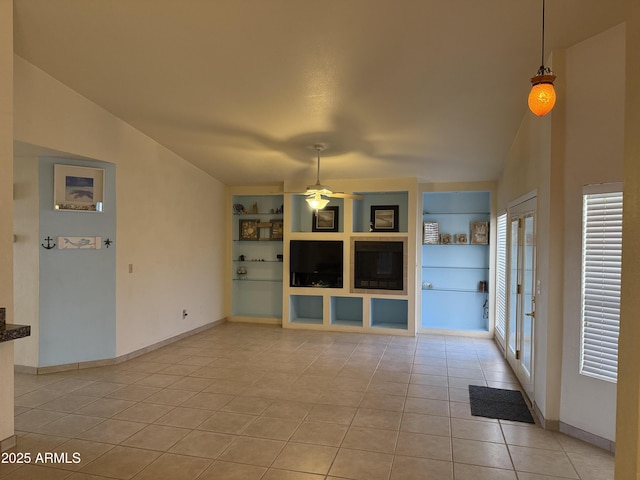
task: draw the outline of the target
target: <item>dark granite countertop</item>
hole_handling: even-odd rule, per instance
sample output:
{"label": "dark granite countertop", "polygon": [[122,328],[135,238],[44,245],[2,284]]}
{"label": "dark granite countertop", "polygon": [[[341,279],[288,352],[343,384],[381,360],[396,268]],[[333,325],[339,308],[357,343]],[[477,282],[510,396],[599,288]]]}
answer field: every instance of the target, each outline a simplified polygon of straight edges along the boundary
{"label": "dark granite countertop", "polygon": [[30,336],[30,326],[26,325],[8,324],[6,322],[6,310],[4,307],[0,307],[0,343]]}

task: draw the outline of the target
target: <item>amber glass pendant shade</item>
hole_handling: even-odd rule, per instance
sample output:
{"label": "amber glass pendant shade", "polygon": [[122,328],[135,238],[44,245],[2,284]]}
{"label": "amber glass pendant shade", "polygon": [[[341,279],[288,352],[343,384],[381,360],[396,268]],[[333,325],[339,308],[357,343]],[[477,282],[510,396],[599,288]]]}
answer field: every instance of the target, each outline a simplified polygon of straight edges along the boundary
{"label": "amber glass pendant shade", "polygon": [[556,101],[556,95],[553,83],[556,77],[553,75],[540,75],[532,78],[531,81],[533,85],[528,98],[528,105],[531,111],[536,115],[540,117],[544,116],[552,110]]}

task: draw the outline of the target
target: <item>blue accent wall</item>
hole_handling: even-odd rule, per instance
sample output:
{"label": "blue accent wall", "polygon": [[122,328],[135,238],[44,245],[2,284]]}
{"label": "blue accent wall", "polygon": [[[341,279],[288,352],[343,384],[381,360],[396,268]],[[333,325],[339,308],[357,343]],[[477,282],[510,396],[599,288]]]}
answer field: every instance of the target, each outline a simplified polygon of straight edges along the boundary
{"label": "blue accent wall", "polygon": [[[39,163],[40,219],[39,223],[40,241],[49,236],[57,243],[57,236],[101,236],[103,244],[101,249],[75,249],[59,250],[57,246],[49,251],[40,247],[39,318],[39,366],[57,365],[110,358],[114,358],[116,354],[115,320],[116,316],[116,222],[115,165],[103,162],[41,157]],[[104,209],[103,213],[89,212],[57,211],[53,209],[53,184],[54,164],[72,165],[105,169]],[[108,249],[103,243],[108,237],[113,242]]]}

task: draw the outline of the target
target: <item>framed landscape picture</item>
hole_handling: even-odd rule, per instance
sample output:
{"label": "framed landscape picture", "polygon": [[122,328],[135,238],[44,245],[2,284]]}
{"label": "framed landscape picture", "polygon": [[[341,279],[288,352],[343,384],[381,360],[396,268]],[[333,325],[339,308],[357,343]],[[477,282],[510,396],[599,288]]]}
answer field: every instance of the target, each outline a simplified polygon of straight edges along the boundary
{"label": "framed landscape picture", "polygon": [[398,232],[399,230],[398,218],[399,212],[399,205],[377,206],[371,205],[371,230],[375,232]]}
{"label": "framed landscape picture", "polygon": [[312,228],[312,232],[337,232],[339,225],[339,206],[328,206],[321,210],[313,211]]}
{"label": "framed landscape picture", "polygon": [[104,169],[58,164],[54,164],[54,210],[88,212],[102,212],[104,199]]}

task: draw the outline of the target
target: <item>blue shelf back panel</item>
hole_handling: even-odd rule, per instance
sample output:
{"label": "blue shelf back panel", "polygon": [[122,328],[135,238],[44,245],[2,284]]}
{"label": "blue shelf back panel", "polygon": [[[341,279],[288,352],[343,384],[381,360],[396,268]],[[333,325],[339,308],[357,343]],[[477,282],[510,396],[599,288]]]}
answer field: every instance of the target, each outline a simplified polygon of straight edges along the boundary
{"label": "blue shelf back panel", "polygon": [[297,318],[312,319],[316,319],[322,322],[323,314],[323,296],[297,295],[292,295],[290,298],[290,321],[295,322]]}
{"label": "blue shelf back panel", "polygon": [[408,193],[406,192],[390,192],[368,193],[362,193],[365,197],[361,200],[355,200],[353,203],[353,232],[366,232],[370,231],[371,217],[371,206],[378,206],[399,205],[399,218],[398,220],[399,232],[408,232]]}
{"label": "blue shelf back panel", "polygon": [[488,282],[489,269],[455,269],[433,268],[422,268],[422,289],[428,288],[424,283],[429,283],[434,290],[445,289],[468,290],[474,291],[479,289],[479,282],[483,281]]}
{"label": "blue shelf back panel", "polygon": [[457,214],[463,212],[481,212],[485,213],[490,212],[490,192],[481,191],[477,192],[472,191],[468,192],[464,191],[462,192],[427,192],[423,193],[423,212],[453,213]]}
{"label": "blue shelf back panel", "polygon": [[483,317],[484,311],[484,303],[487,299],[487,294],[478,292],[454,292],[427,290],[422,290],[422,297],[423,312],[422,317],[422,328],[429,328],[463,330],[479,330],[486,331],[488,327],[488,320]]}
{"label": "blue shelf back panel", "polygon": [[273,317],[278,318],[282,317],[282,282],[259,282],[246,280],[232,281],[233,295],[233,314],[237,316]]}
{"label": "blue shelf back panel", "polygon": [[422,245],[422,263],[424,267],[452,267],[459,268],[466,267],[489,268],[489,245],[472,245]]}
{"label": "blue shelf back panel", "polygon": [[266,214],[271,212],[271,209],[276,210],[283,206],[283,195],[262,195],[258,196],[242,195],[233,195],[233,203],[243,205],[246,210],[252,215],[253,205],[257,204],[259,214]]}
{"label": "blue shelf back panel", "polygon": [[372,298],[371,301],[371,325],[374,326],[381,324],[396,324],[404,326],[406,328],[408,324],[408,300],[394,299]]}
{"label": "blue shelf back panel", "polygon": [[357,322],[361,324],[363,319],[363,300],[359,297],[331,297],[331,321],[334,322],[338,321]]}
{"label": "blue shelf back panel", "polygon": [[[306,202],[306,197],[302,195],[293,195],[291,203],[292,232],[312,232],[313,215],[313,211]],[[338,230],[343,233],[344,229],[344,199],[338,198],[330,198],[327,207],[338,207]]]}

